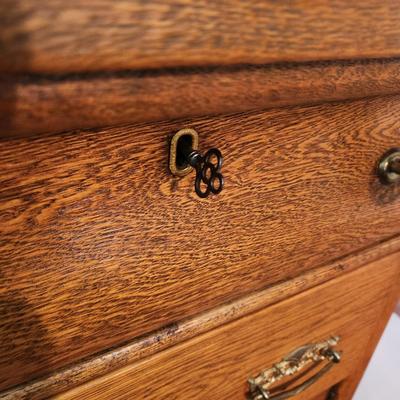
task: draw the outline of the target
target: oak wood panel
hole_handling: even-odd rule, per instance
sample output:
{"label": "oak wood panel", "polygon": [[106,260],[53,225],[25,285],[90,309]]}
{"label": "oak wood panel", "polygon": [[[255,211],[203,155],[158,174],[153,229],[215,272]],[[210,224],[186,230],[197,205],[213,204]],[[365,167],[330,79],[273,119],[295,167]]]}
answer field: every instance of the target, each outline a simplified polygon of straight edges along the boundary
{"label": "oak wood panel", "polygon": [[121,0],[115,1],[99,0],[84,2],[78,0],[45,2],[37,0],[6,0],[1,3],[0,36],[0,70],[6,70],[55,73],[73,71],[158,68],[168,66],[181,66],[250,63],[264,63],[286,61],[383,57],[400,56],[400,27],[399,2],[394,0],[366,0],[362,2],[351,2],[344,0],[249,1],[227,0],[215,2],[203,0],[177,0],[159,1]]}
{"label": "oak wood panel", "polygon": [[[381,153],[400,142],[400,97],[287,109],[222,117],[117,128],[59,136],[3,141],[0,149],[1,185],[1,292],[5,306],[3,311],[0,372],[4,388],[52,371],[71,362],[164,326],[203,311],[222,303],[288,278],[394,235],[400,228],[399,188],[382,186],[375,177],[374,168]],[[193,175],[181,179],[173,178],[167,171],[167,136],[186,125],[199,130],[201,149],[218,146],[226,157],[226,189],[218,196],[205,200],[197,198],[193,189]]]}
{"label": "oak wood panel", "polygon": [[0,130],[1,137],[49,132],[59,132],[74,129],[100,127],[126,123],[143,122],[246,111],[281,106],[360,98],[381,95],[400,93],[400,63],[398,59],[387,60],[349,61],[264,66],[201,68],[186,70],[173,70],[69,76],[65,77],[21,77],[4,80],[0,85]]}
{"label": "oak wood panel", "polygon": [[[120,370],[56,397],[63,400],[80,399],[160,399],[241,399],[245,398],[247,377],[256,375],[293,350],[305,344],[319,341],[334,335],[339,335],[341,340],[337,348],[342,351],[342,362],[331,369],[329,373],[296,398],[300,400],[311,398],[347,377],[359,367],[367,351],[372,352],[368,344],[382,318],[380,314],[384,309],[389,297],[393,301],[395,290],[393,283],[400,280],[400,254],[398,253],[367,266],[256,313],[248,316]],[[343,400],[352,398],[340,395]]]}
{"label": "oak wood panel", "polygon": [[0,400],[20,400],[24,399],[35,400],[44,398],[62,392],[117,369],[183,341],[220,326],[301,292],[369,263],[400,250],[400,237],[396,237],[362,251],[357,252],[321,267],[313,269],[292,279],[276,284],[265,289],[212,309],[196,316],[177,322],[173,327],[169,326],[141,337],[123,346],[106,352],[52,373],[47,377],[32,381],[4,392],[0,393]]}
{"label": "oak wood panel", "polygon": [[[400,278],[393,280],[392,289],[391,288],[392,295],[388,295],[384,307],[381,312],[379,318],[377,318],[377,325],[375,331],[370,336],[363,359],[359,368],[355,370],[351,377],[341,389],[340,394],[348,398],[352,398],[369,363],[373,354],[374,349],[376,348],[383,333],[387,323],[395,308],[398,298],[397,294],[400,289]],[[400,253],[395,262],[400,263]]]}

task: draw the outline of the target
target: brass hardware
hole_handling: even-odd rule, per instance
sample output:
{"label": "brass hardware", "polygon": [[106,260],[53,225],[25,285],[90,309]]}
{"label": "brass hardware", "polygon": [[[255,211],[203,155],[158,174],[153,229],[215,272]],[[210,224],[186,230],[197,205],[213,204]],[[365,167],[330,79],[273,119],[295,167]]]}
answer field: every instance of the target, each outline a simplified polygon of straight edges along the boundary
{"label": "brass hardware", "polygon": [[197,150],[199,141],[197,132],[193,129],[186,128],[180,130],[172,137],[170,145],[169,166],[172,173],[177,176],[184,176],[191,172],[193,168],[187,161],[181,160],[181,161],[177,159],[178,153],[178,145],[181,140],[187,140],[191,142],[190,145],[193,150]]}
{"label": "brass hardware", "polygon": [[[249,394],[248,398],[251,400],[283,400],[301,393],[314,383],[331,369],[334,364],[340,362],[340,354],[332,348],[338,343],[340,337],[333,337],[323,342],[302,346],[288,355],[279,362],[275,364],[270,368],[262,372],[255,378],[248,379],[249,389]],[[307,365],[314,362],[320,362],[328,359],[329,362],[313,376],[301,384],[289,390],[275,394],[271,394],[271,386],[286,377],[293,375],[301,370]]]}
{"label": "brass hardware", "polygon": [[379,163],[378,170],[378,174],[382,183],[387,184],[400,183],[400,148],[393,148],[384,154]]}
{"label": "brass hardware", "polygon": [[196,131],[192,129],[182,129],[173,136],[170,147],[170,157],[169,164],[171,172],[175,175],[179,176],[183,176],[190,172],[194,167],[196,171],[195,185],[195,190],[198,196],[203,198],[207,197],[210,193],[217,194],[222,191],[224,184],[224,179],[221,173],[223,158],[221,152],[217,149],[213,148],[207,151],[204,156],[199,153],[198,148],[198,136]]}

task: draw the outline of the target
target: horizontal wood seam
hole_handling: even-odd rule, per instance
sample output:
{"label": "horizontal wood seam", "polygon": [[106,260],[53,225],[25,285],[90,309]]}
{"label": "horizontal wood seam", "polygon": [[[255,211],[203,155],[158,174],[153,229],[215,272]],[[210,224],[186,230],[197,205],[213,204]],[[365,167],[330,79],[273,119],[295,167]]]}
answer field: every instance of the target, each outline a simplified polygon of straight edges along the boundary
{"label": "horizontal wood seam", "polygon": [[331,62],[297,63],[253,66],[196,68],[114,73],[101,73],[77,75],[45,76],[31,75],[0,80],[0,113],[3,117],[0,121],[0,138],[5,138],[109,126],[234,113],[278,107],[340,101],[395,94],[400,93],[400,58],[384,60],[374,60]]}
{"label": "horizontal wood seam", "polygon": [[126,78],[160,77],[172,75],[180,76],[216,73],[225,74],[242,72],[254,70],[264,70],[269,69],[278,70],[311,69],[317,67],[342,66],[340,67],[365,66],[377,64],[400,63],[400,56],[395,57],[355,59],[346,59],[318,60],[279,62],[260,64],[243,63],[239,64],[231,64],[205,65],[197,66],[167,67],[148,69],[130,69],[110,71],[102,70],[54,73],[36,72],[14,73],[7,74],[3,73],[0,76],[16,83],[26,84],[31,83],[56,83],[98,79],[121,78]]}
{"label": "horizontal wood seam", "polygon": [[158,352],[229,322],[254,312],[321,284],[376,260],[400,250],[400,236],[395,236],[376,245],[351,254],[309,271],[299,276],[272,286],[201,314],[174,324],[169,325],[148,335],[138,338],[130,343],[97,355],[55,372],[49,376],[14,387],[0,394],[0,399],[5,400],[28,399],[41,399],[67,390]]}

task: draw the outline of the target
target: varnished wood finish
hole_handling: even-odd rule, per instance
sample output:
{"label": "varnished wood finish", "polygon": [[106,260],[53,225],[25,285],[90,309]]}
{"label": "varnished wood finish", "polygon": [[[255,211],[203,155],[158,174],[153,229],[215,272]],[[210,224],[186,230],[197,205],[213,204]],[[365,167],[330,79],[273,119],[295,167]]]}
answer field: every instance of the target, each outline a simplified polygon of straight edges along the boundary
{"label": "varnished wood finish", "polygon": [[46,378],[32,381],[0,394],[0,400],[19,400],[26,399],[33,400],[42,399],[74,387],[138,360],[217,327],[294,295],[369,263],[400,250],[400,237],[396,237],[376,246],[340,259],[334,262],[307,272],[295,278],[279,283],[261,291],[254,293],[190,318],[177,322],[172,329],[168,326],[145,336],[141,337],[126,345],[63,369],[56,371]]}
{"label": "varnished wood finish", "polygon": [[1,3],[0,36],[0,70],[40,72],[55,72],[155,68],[169,66],[252,63],[266,63],[270,62],[383,57],[400,56],[400,21],[398,0],[366,0],[357,3],[344,0],[315,0],[311,3],[306,0],[265,1],[257,0],[248,1],[228,0],[213,2],[205,0],[175,0],[161,1],[119,0],[115,1],[99,0],[84,2],[78,0],[45,2],[38,0],[6,0]]}
{"label": "varnished wood finish", "polygon": [[[247,377],[256,375],[293,350],[305,344],[320,341],[332,335],[339,335],[341,339],[338,349],[342,350],[342,362],[331,369],[327,374],[295,400],[308,400],[349,376],[360,367],[367,353],[373,352],[368,345],[370,340],[383,318],[380,314],[384,311],[388,300],[397,295],[393,282],[398,282],[400,278],[400,254],[397,253],[349,274],[305,292],[254,314],[248,316],[120,370],[56,397],[63,400],[108,399],[205,399],[245,399]],[[340,400],[351,399],[341,394]]]}
{"label": "varnished wood finish", "polygon": [[[216,118],[119,128],[60,136],[2,141],[0,150],[1,170],[1,217],[2,243],[0,255],[4,311],[1,323],[1,375],[8,377],[2,388],[46,373],[71,362],[168,324],[174,329],[174,322],[298,274],[343,255],[371,245],[399,232],[399,189],[383,187],[374,175],[375,164],[382,153],[399,142],[400,98],[393,98],[289,109]],[[180,180],[172,177],[167,170],[167,135],[188,124],[199,131],[201,149],[217,146],[225,155],[226,190],[214,198],[200,200],[194,193],[192,175]]]}
{"label": "varnished wood finish", "polygon": [[[391,291],[395,295],[388,295],[383,309],[377,317],[377,325],[375,331],[371,334],[363,357],[359,367],[353,373],[350,379],[348,379],[341,389],[340,393],[342,397],[351,399],[353,396],[364,373],[373,354],[374,350],[378,344],[383,334],[384,330],[398,300],[398,296],[396,295],[396,291],[400,290],[400,278],[396,278],[392,283]],[[400,262],[400,254],[397,261]]]}
{"label": "varnished wood finish", "polygon": [[296,64],[253,67],[232,67],[131,73],[85,75],[60,77],[20,77],[0,83],[0,125],[0,137],[6,137],[47,132],[58,132],[71,129],[90,128],[126,123],[143,122],[237,112],[288,105],[305,104],[337,100],[353,99],[381,95],[400,93],[400,61],[395,60],[381,60]]}

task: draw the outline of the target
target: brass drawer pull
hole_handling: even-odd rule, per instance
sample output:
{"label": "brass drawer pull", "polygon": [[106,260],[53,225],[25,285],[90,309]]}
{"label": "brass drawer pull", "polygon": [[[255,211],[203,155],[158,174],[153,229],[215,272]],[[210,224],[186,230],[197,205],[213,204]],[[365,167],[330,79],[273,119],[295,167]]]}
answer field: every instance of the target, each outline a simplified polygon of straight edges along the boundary
{"label": "brass drawer pull", "polygon": [[382,183],[387,184],[400,183],[400,148],[393,148],[384,154],[381,159],[379,163],[378,170],[378,174]]}
{"label": "brass drawer pull", "polygon": [[[262,372],[255,378],[248,379],[249,389],[248,399],[253,400],[283,400],[301,393],[314,383],[330,370],[334,364],[340,362],[340,354],[332,348],[339,342],[339,337],[333,337],[323,342],[303,346],[288,355],[279,362],[268,369]],[[298,372],[311,363],[318,363],[326,360],[330,361],[314,375],[302,383],[287,391],[276,393],[271,393],[271,386],[275,383]]]}
{"label": "brass drawer pull", "polygon": [[195,183],[195,190],[198,196],[202,198],[208,197],[209,193],[217,194],[222,191],[224,184],[224,179],[221,170],[223,163],[223,158],[221,152],[215,148],[210,149],[203,156],[198,150],[198,136],[196,131],[192,129],[182,129],[173,136],[170,147],[170,159],[169,164],[171,172],[175,175],[179,176],[183,176],[190,172],[194,168],[196,172]]}

